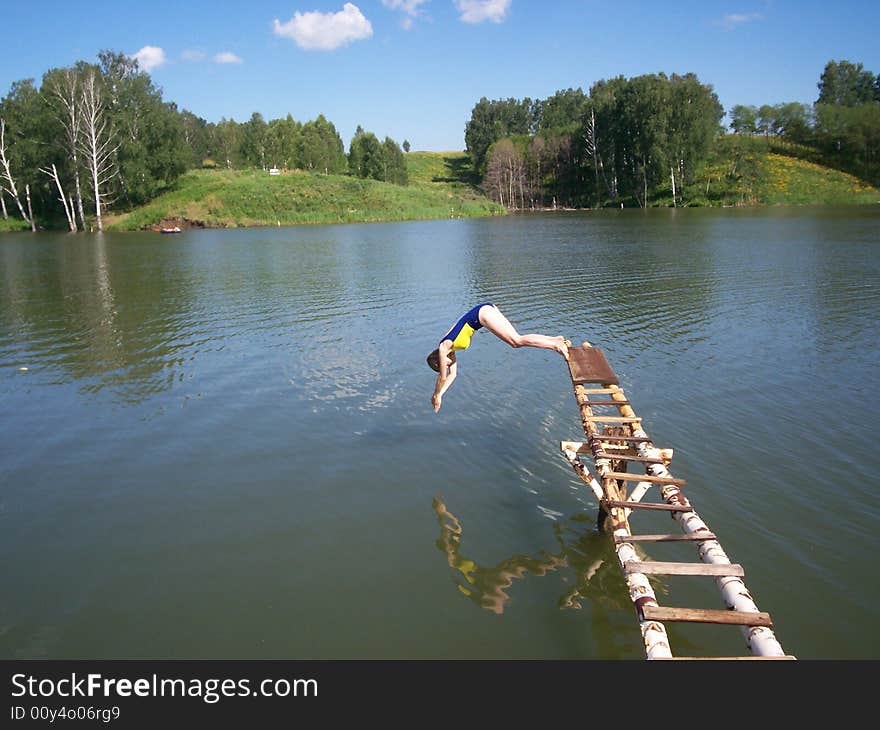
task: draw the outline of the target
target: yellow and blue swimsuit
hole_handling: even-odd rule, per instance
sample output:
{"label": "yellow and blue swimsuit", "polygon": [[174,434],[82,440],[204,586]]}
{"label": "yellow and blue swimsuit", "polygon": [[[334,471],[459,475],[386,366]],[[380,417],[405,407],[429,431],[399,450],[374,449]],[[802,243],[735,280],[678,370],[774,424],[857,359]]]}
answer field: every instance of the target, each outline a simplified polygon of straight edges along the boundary
{"label": "yellow and blue swimsuit", "polygon": [[441,343],[447,340],[453,341],[453,350],[463,350],[469,347],[473,334],[483,326],[479,320],[479,312],[482,307],[487,306],[493,306],[491,302],[485,302],[475,306],[461,317],[456,323],[441,339]]}

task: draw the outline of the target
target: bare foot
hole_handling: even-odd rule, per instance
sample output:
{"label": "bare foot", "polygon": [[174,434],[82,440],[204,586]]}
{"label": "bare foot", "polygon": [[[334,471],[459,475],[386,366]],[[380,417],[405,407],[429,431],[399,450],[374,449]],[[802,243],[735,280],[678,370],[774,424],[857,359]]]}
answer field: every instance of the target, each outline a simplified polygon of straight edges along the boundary
{"label": "bare foot", "polygon": [[568,348],[572,343],[561,336],[557,338],[560,342],[556,349],[568,362],[569,359],[569,353]]}

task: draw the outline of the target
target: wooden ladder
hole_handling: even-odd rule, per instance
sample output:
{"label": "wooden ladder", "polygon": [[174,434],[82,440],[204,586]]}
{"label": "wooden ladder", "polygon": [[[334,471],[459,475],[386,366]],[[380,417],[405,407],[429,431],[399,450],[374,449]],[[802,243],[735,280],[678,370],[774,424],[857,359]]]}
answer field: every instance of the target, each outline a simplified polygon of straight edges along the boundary
{"label": "wooden ladder", "polygon": [[[795,659],[786,654],[775,635],[770,614],[760,611],[745,586],[743,566],[731,562],[714,534],[696,512],[681,490],[686,480],[675,478],[669,470],[673,451],[655,447],[600,349],[585,343],[580,347],[569,348],[569,368],[586,441],[561,442],[561,450],[580,478],[591,487],[600,504],[600,528],[609,521],[618,560],[637,614],[648,659]],[[750,654],[742,656],[716,657],[679,657],[673,655],[665,625],[668,621],[741,626]],[[660,606],[648,575],[710,576],[714,578],[727,609],[684,608]],[[640,560],[633,545],[658,542],[693,544],[702,562],[662,562]],[[682,530],[677,534],[631,534],[629,516],[639,509],[668,512]],[[642,499],[654,487],[659,488],[662,501],[645,503]],[[580,458],[584,454],[591,456],[595,476],[589,471]],[[596,408],[617,408],[616,414],[595,413]],[[644,468],[644,473],[629,473],[631,463]],[[627,496],[627,485],[635,482],[634,490]],[[584,387],[596,383],[602,387]]]}

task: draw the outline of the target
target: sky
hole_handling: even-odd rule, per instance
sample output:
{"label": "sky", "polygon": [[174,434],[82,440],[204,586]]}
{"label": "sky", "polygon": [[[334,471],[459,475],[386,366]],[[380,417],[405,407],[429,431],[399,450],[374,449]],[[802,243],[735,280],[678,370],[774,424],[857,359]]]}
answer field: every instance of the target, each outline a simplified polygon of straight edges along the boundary
{"label": "sky", "polygon": [[223,117],[244,121],[256,110],[267,120],[290,115],[303,122],[322,114],[335,124],[347,146],[358,125],[382,138],[409,141],[413,150],[447,151],[464,149],[464,128],[479,98],[546,98],[558,90],[578,87],[586,91],[599,79],[648,73],[694,73],[713,88],[727,111],[737,104],[814,103],[820,74],[828,60],[848,59],[880,74],[880,3],[875,0],[800,1],[766,0],[685,0],[612,2],[592,0],[255,0],[240,2],[182,0],[49,2],[4,2],[0,10],[0,95],[6,95],[13,80],[41,77],[46,70],[83,60],[94,61],[99,50],[110,49],[134,56],[162,90],[164,98],[214,123]]}

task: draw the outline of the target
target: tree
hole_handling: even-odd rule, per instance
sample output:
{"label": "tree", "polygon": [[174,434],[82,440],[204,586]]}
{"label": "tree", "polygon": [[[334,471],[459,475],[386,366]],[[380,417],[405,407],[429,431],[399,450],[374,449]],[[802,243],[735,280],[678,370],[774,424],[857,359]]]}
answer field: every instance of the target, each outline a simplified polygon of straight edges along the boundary
{"label": "tree", "polygon": [[12,197],[18,208],[23,220],[28,223],[33,231],[36,230],[32,215],[28,216],[21,202],[7,153],[6,132],[6,123],[4,119],[0,117],[0,169],[0,174],[4,183],[2,187],[4,191]]}
{"label": "tree", "polygon": [[411,146],[410,147],[410,142],[406,139],[405,139],[402,146],[405,153],[409,153]]}
{"label": "tree", "polygon": [[846,60],[838,61],[831,60],[826,65],[818,83],[819,95],[816,104],[831,104],[843,106],[854,106],[865,103],[869,103],[875,99],[875,87],[876,81],[873,74],[869,71],[864,70],[861,63],[854,64]]}
{"label": "tree", "polygon": [[266,123],[260,113],[254,112],[248,122],[244,123],[242,131],[241,154],[246,164],[266,169],[266,144],[268,128]]}
{"label": "tree", "polygon": [[385,182],[389,182],[400,185],[408,185],[408,173],[403,152],[394,140],[386,136],[382,146],[383,178]]}
{"label": "tree", "polygon": [[624,88],[620,100],[624,124],[625,143],[629,154],[625,157],[627,164],[620,171],[620,177],[640,206],[647,207],[648,189],[665,177],[667,171],[671,106],[671,91],[664,74],[658,75],[644,75],[630,79]]}
{"label": "tree", "polygon": [[[49,189],[39,171],[45,157],[48,143],[56,134],[55,124],[32,78],[13,82],[9,93],[0,102],[0,115],[6,122],[6,153],[19,193],[23,194],[29,211],[34,201],[40,210],[43,194]],[[36,225],[30,212],[26,217],[34,230]]]}
{"label": "tree", "polygon": [[731,109],[730,116],[731,120],[730,127],[735,134],[747,134],[752,135],[757,133],[757,127],[758,111],[755,106],[740,105],[736,105]]}
{"label": "tree", "polygon": [[777,112],[776,108],[770,105],[763,105],[758,109],[757,126],[757,131],[761,134],[767,137],[775,133]]}
{"label": "tree", "polygon": [[505,138],[495,143],[488,151],[486,173],[483,184],[483,188],[487,195],[510,209],[525,208],[524,203],[526,196],[526,180],[524,159],[522,154],[517,148],[512,139]]}
{"label": "tree", "polygon": [[383,180],[385,168],[383,158],[383,149],[376,135],[371,132],[366,132],[359,126],[357,131],[350,144],[349,160],[349,172],[356,177]]}
{"label": "tree", "polygon": [[298,140],[298,149],[297,154],[298,166],[303,169],[330,174],[339,174],[345,171],[348,165],[342,140],[333,124],[326,119],[323,115],[319,115],[316,119],[303,125],[302,132]]}
{"label": "tree", "polygon": [[227,169],[231,169],[238,159],[242,136],[241,127],[234,119],[221,118],[211,131],[212,146],[219,158],[224,162]]}
{"label": "tree", "polygon": [[106,109],[111,128],[116,132],[117,153],[115,157],[116,173],[111,182],[109,193],[131,205],[141,204],[153,197],[185,170],[191,153],[186,146],[183,118],[173,103],[164,103],[160,90],[156,88],[148,74],[140,70],[137,61],[125,55],[111,51],[102,51],[99,55]]}
{"label": "tree", "polygon": [[116,134],[108,118],[105,95],[99,71],[93,68],[86,73],[82,83],[81,96],[83,132],[81,144],[81,149],[90,175],[95,206],[96,224],[99,232],[103,231],[102,202],[105,197],[104,188],[117,172],[115,160],[118,146],[115,142]]}
{"label": "tree", "polygon": [[580,88],[576,89],[569,89],[558,91],[547,99],[534,102],[532,112],[536,132],[574,133],[581,126],[588,104],[588,98]]}
{"label": "tree", "polygon": [[185,109],[180,112],[184,147],[185,145],[186,167],[191,168],[200,165],[209,154],[210,146],[209,126],[206,120]]}
{"label": "tree", "polygon": [[266,137],[266,152],[268,160],[274,167],[292,168],[296,167],[296,158],[297,142],[303,126],[289,114],[284,119],[277,119],[269,121]]}
{"label": "tree", "polygon": [[775,109],[774,132],[792,142],[801,143],[807,142],[811,134],[812,124],[812,111],[807,105],[796,102],[790,102],[777,105]]}
{"label": "tree", "polygon": [[82,129],[80,91],[80,72],[75,68],[66,68],[49,71],[44,75],[41,90],[43,94],[62,126],[63,134],[60,143],[69,164],[68,168],[74,184],[75,204],[83,230],[86,226],[84,213],[80,175],[80,153]]}
{"label": "tree", "polygon": [[505,137],[516,134],[530,134],[533,129],[532,102],[527,97],[521,101],[512,98],[492,101],[483,97],[472,110],[471,119],[466,125],[465,136],[466,147],[476,170],[480,173],[484,168],[488,149],[495,142]]}
{"label": "tree", "polygon": [[725,113],[711,86],[701,84],[695,75],[690,73],[683,76],[673,74],[669,81],[670,93],[670,104],[667,157],[670,165],[670,173],[673,191],[673,205],[676,205],[676,177],[678,177],[680,192],[695,170],[698,163],[707,156],[712,142],[718,133],[720,122]]}

